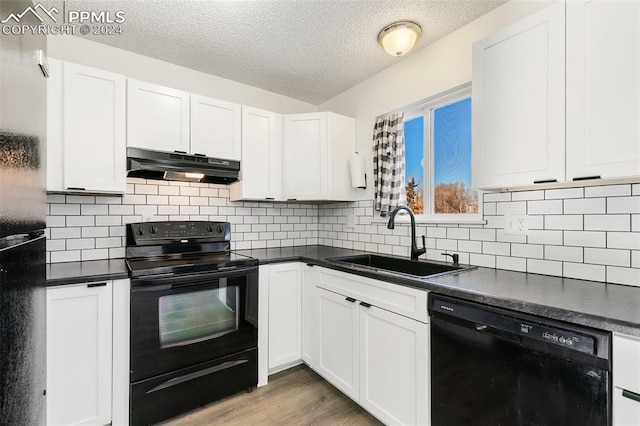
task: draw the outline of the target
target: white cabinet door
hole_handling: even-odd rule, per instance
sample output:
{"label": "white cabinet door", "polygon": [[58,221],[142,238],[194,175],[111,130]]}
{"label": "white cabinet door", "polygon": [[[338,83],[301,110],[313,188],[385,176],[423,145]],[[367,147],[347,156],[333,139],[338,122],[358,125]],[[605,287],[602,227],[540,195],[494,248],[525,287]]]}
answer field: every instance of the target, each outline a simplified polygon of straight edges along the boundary
{"label": "white cabinet door", "polygon": [[176,151],[189,152],[190,128],[189,130],[190,116],[189,93],[128,78],[127,83],[128,89],[127,100],[127,146],[172,152]]}
{"label": "white cabinet door", "polygon": [[592,1],[567,1],[567,180],[589,177],[616,178],[640,176],[640,1],[626,1],[592,0]]}
{"label": "white cabinet door", "polygon": [[64,190],[75,189],[108,192],[124,193],[126,188],[126,144],[125,121],[125,76],[70,63],[64,63],[64,87],[63,91],[64,109],[63,142],[64,148]]}
{"label": "white cabinet door", "polygon": [[305,114],[285,115],[284,120],[284,180],[285,198],[292,200],[317,200],[328,199],[328,177],[327,173],[328,161],[327,113],[309,113]]}
{"label": "white cabinet door", "polygon": [[113,193],[124,193],[126,188],[126,95],[125,76],[57,60],[50,58],[50,77],[47,83],[47,190],[58,192],[72,191],[76,192],[83,191]]}
{"label": "white cabinet door", "polygon": [[368,308],[363,305],[360,310],[360,405],[388,425],[425,425],[429,423],[429,409],[430,403],[429,394],[428,325],[378,308],[374,306]]}
{"label": "white cabinet door", "polygon": [[613,423],[612,421],[613,426],[635,426],[640,425],[640,401],[636,398],[640,398],[640,394],[630,394],[627,391],[617,387],[614,387],[613,392]]}
{"label": "white cabinet door", "polygon": [[103,425],[111,422],[112,360],[112,284],[108,282],[95,285],[89,284],[47,288],[47,423],[51,425]]}
{"label": "white cabinet door", "polygon": [[549,7],[483,39],[473,44],[473,83],[472,87],[473,121],[473,186],[479,188],[506,188],[554,180],[563,181],[565,174],[565,24],[564,2]]}
{"label": "white cabinet door", "polygon": [[231,200],[282,200],[282,116],[276,113],[249,107],[242,106],[242,146],[241,169],[241,180],[231,185],[230,192]]}
{"label": "white cabinet door", "polygon": [[328,381],[341,391],[354,400],[358,402],[360,381],[359,360],[360,355],[359,328],[359,306],[355,300],[326,290],[318,287],[316,291],[316,302],[318,319],[317,330],[317,356],[314,369]]}
{"label": "white cabinet door", "polygon": [[191,99],[191,137],[190,152],[194,154],[200,154],[211,157],[237,160],[241,160],[241,105],[192,94]]}
{"label": "white cabinet door", "polygon": [[316,343],[317,327],[316,329],[318,319],[316,310],[315,295],[317,280],[317,267],[305,265],[302,268],[302,359],[309,366],[314,367],[316,350],[315,343]]}
{"label": "white cabinet door", "polygon": [[268,282],[269,287],[268,294],[269,299],[268,314],[269,341],[268,345],[269,361],[269,372],[276,372],[283,367],[301,360],[301,290],[302,276],[300,263],[270,265]]}

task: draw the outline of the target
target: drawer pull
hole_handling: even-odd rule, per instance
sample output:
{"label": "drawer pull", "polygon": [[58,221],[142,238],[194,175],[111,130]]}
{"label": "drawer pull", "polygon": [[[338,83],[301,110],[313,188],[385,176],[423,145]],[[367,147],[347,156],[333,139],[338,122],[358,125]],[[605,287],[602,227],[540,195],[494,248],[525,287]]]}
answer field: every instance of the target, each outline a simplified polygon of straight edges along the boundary
{"label": "drawer pull", "polygon": [[103,283],[93,283],[87,284],[88,289],[89,288],[98,287],[102,287],[107,285],[107,283],[105,282]]}
{"label": "drawer pull", "polygon": [[534,184],[554,183],[558,182],[557,181],[556,179],[549,179],[547,180],[540,180],[534,181]]}
{"label": "drawer pull", "polygon": [[346,297],[345,300],[351,303],[355,303],[356,301],[356,299],[350,297]]}
{"label": "drawer pull", "polygon": [[360,302],[360,305],[366,308],[370,308],[372,305],[365,302]]}
{"label": "drawer pull", "polygon": [[265,200],[275,200],[275,197],[266,197]]}
{"label": "drawer pull", "polygon": [[67,187],[67,190],[72,191],[85,191],[86,189],[87,188],[79,187]]}
{"label": "drawer pull", "polygon": [[599,176],[589,176],[579,177],[573,178],[573,181],[593,180],[597,179],[601,179],[601,176],[597,175]]}
{"label": "drawer pull", "polygon": [[635,393],[627,390],[623,390],[622,392],[622,396],[626,398],[631,399],[637,402],[640,402],[640,394]]}

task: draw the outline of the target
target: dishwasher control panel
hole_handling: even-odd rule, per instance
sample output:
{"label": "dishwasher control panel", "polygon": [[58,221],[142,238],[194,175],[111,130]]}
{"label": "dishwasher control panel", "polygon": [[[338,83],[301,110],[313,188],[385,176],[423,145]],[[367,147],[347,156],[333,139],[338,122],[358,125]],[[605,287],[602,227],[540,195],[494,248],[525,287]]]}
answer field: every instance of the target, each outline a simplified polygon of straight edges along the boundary
{"label": "dishwasher control panel", "polygon": [[496,331],[507,335],[525,337],[549,343],[592,355],[596,354],[597,345],[596,337],[583,333],[555,326],[555,324],[547,324],[524,317],[519,317],[517,312],[512,312],[501,309],[479,306],[435,296],[430,299],[429,307],[430,311],[468,321],[474,324],[476,330],[488,333]]}

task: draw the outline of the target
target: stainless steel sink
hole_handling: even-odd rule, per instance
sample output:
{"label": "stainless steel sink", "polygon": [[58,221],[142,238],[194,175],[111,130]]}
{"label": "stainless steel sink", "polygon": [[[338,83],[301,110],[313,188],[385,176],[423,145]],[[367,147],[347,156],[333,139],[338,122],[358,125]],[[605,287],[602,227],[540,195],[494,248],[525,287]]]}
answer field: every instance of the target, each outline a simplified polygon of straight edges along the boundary
{"label": "stainless steel sink", "polygon": [[401,258],[381,255],[367,254],[365,255],[344,256],[327,259],[331,261],[344,263],[365,269],[380,272],[399,273],[419,277],[425,277],[463,271],[474,268],[472,266],[464,265],[455,265],[448,263],[405,259]]}

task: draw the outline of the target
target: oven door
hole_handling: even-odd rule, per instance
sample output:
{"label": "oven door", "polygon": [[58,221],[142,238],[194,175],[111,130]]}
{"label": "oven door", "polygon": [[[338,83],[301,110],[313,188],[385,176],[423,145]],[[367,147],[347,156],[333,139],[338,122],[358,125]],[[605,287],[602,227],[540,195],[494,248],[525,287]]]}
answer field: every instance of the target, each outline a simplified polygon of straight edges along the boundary
{"label": "oven door", "polygon": [[258,266],[227,268],[221,271],[184,275],[146,277],[133,279],[131,283],[131,382],[137,381],[239,352],[257,346]]}

